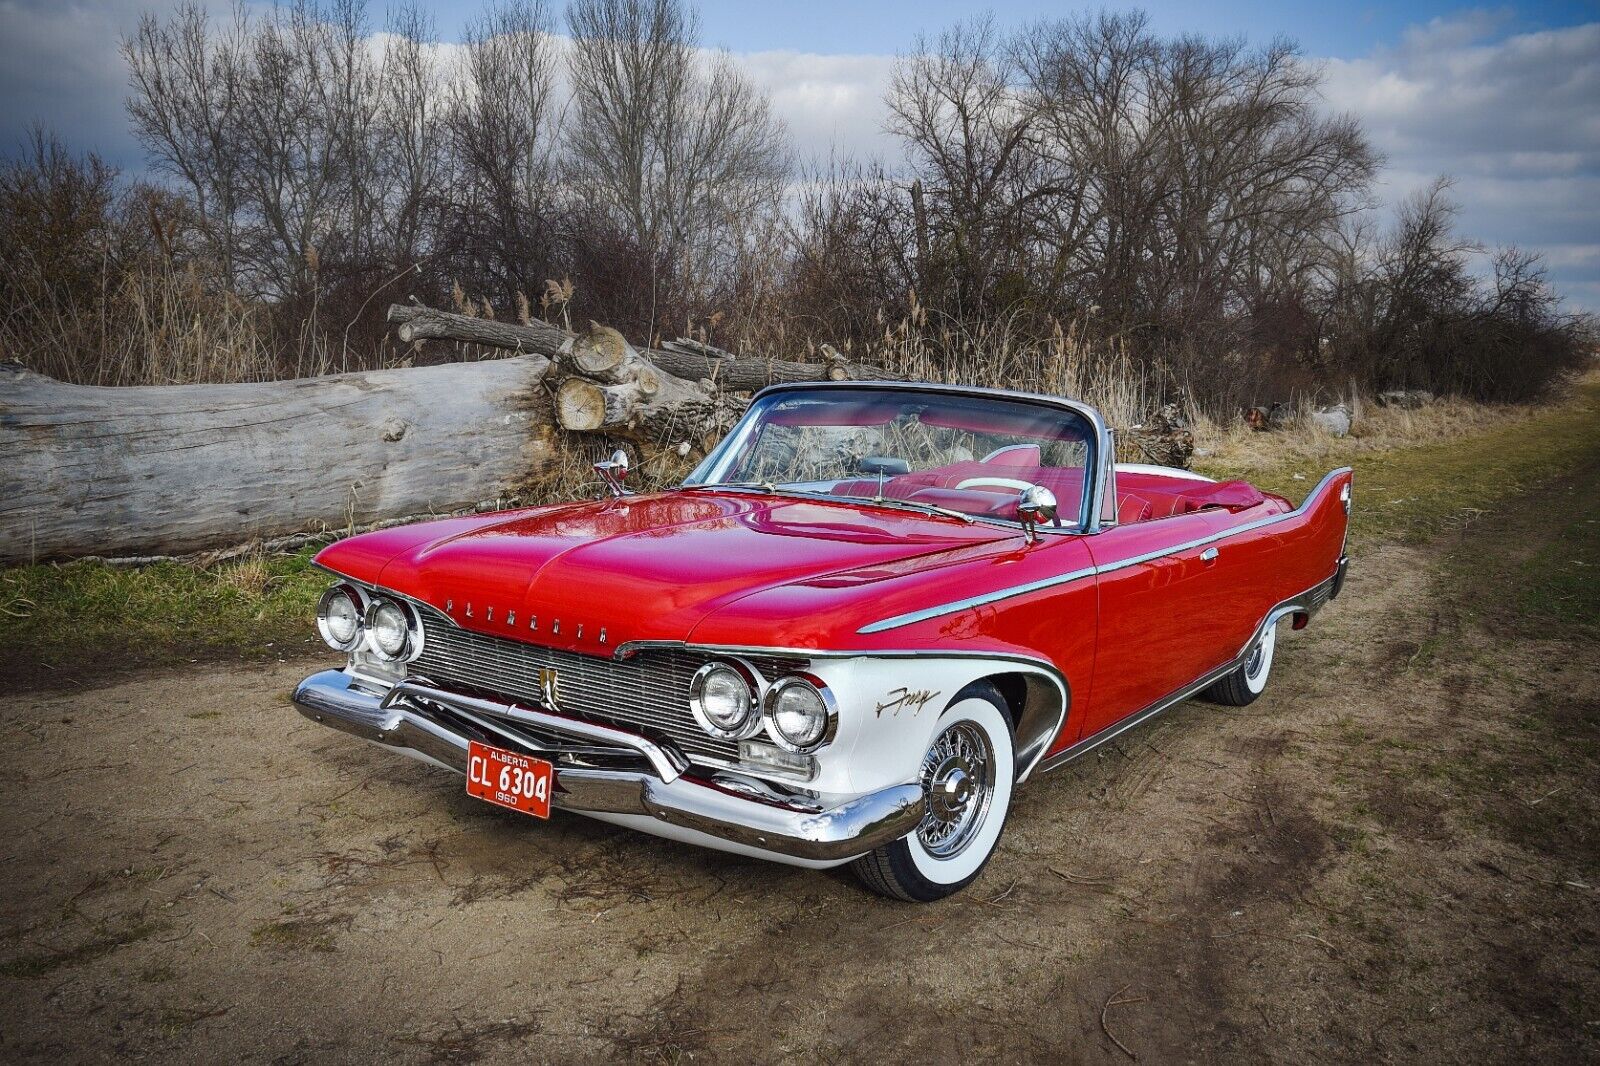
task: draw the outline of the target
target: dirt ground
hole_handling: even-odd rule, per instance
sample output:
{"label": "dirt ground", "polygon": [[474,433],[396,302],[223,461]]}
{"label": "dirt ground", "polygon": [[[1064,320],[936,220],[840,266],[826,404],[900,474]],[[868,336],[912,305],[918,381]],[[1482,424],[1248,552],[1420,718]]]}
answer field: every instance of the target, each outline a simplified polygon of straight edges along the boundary
{"label": "dirt ground", "polygon": [[1600,635],[1592,626],[1552,624],[1528,569],[1554,555],[1594,566],[1600,453],[1578,471],[1453,534],[1418,547],[1372,543],[1358,554],[1346,592],[1306,631],[1281,640],[1269,694],[1244,710],[1189,702],[1109,748],[1021,791],[997,857],[971,891],[932,907],[901,905],[870,896],[845,872],[816,874],[696,851],[569,816],[542,825],[467,798],[460,778],[388,754],[302,720],[286,695],[311,662],[252,669],[212,665],[12,694],[0,709],[0,1055],[9,1061],[151,1058],[218,1061],[841,1060],[1057,1059],[1095,1061],[1597,1061],[1600,1041]]}

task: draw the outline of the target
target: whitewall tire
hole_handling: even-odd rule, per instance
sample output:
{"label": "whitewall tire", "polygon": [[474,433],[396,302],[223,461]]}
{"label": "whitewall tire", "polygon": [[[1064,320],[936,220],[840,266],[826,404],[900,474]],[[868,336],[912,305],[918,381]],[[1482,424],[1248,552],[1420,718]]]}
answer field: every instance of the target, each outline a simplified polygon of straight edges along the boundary
{"label": "whitewall tire", "polygon": [[1015,776],[1015,755],[1011,722],[1004,702],[990,684],[970,686],[944,711],[922,764],[922,782],[926,791],[926,811],[917,831],[854,861],[854,870],[869,887],[884,895],[912,902],[930,902],[952,894],[975,880],[995,851],[1009,811]]}
{"label": "whitewall tire", "polygon": [[1277,624],[1268,626],[1247,652],[1239,666],[1207,689],[1203,694],[1204,698],[1223,705],[1243,706],[1252,702],[1266,689],[1274,659]]}

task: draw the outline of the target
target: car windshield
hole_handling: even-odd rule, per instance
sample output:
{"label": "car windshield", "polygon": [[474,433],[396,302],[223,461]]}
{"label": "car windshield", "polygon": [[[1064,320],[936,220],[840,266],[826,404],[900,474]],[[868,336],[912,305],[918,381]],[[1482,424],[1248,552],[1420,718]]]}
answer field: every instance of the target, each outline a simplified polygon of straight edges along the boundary
{"label": "car windshield", "polygon": [[1065,408],[1004,397],[896,389],[824,389],[779,391],[758,400],[731,434],[686,481],[686,486],[739,486],[758,490],[876,501],[934,512],[952,512],[973,518],[1016,520],[1019,492],[1035,484],[1051,489],[1058,501],[1060,526],[1081,525],[1085,481],[1094,461],[1094,431],[1086,417]]}

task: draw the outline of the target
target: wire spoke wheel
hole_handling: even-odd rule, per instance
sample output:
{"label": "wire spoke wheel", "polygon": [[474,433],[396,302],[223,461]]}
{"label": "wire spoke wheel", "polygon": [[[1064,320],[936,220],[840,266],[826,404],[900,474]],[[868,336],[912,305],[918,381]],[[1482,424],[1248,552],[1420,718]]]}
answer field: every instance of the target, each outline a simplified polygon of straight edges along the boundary
{"label": "wire spoke wheel", "polygon": [[930,855],[942,859],[953,857],[966,848],[981,829],[989,810],[995,787],[995,751],[987,735],[974,722],[962,721],[950,725],[935,739],[923,761],[921,777],[927,799],[927,811],[917,830],[919,840]]}
{"label": "wire spoke wheel", "polygon": [[944,710],[919,761],[907,765],[908,776],[914,765],[923,791],[923,813],[916,830],[855,860],[854,869],[873,891],[895,899],[926,903],[947,897],[977,878],[993,855],[1007,820],[1016,773],[1016,756],[1011,721],[1000,693],[987,683],[973,683]]}

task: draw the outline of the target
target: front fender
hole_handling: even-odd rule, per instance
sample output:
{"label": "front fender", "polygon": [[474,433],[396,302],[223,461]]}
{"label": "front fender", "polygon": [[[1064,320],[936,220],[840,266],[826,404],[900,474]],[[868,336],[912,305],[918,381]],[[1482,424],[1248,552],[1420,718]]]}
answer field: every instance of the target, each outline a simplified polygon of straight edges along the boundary
{"label": "front fender", "polygon": [[1047,661],[991,654],[954,655],[925,652],[905,655],[869,654],[812,659],[810,670],[831,688],[839,707],[839,728],[833,743],[818,754],[819,776],[814,786],[825,791],[868,792],[917,779],[940,717],[964,689],[976,682],[999,677],[1001,690],[1021,703],[1013,711],[1018,783],[1026,779],[1062,729],[1072,696],[1067,680]]}

